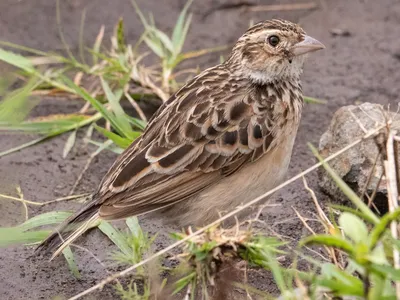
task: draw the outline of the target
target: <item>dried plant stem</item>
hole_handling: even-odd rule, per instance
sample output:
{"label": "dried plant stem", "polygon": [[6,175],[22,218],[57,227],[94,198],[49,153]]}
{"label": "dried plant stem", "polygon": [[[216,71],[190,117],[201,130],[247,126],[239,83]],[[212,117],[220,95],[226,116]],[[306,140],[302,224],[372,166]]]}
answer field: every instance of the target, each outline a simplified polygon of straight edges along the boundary
{"label": "dried plant stem", "polygon": [[91,154],[87,161],[85,165],[75,182],[70,191],[69,195],[72,195],[75,191],[76,188],[82,179],[85,172],[86,172],[94,158],[102,151],[108,147],[112,144],[112,141],[108,140],[110,141],[107,141],[94,152]]}
{"label": "dried plant stem", "polygon": [[[389,131],[386,144],[387,158],[384,162],[385,171],[387,184],[389,205],[389,211],[394,212],[398,207],[398,195],[397,176],[396,163],[394,149],[394,135],[393,131],[389,127]],[[395,269],[400,269],[400,254],[398,249],[394,247],[393,253],[394,261],[394,265]],[[398,239],[397,222],[392,221],[390,226],[392,237],[396,240]],[[396,298],[400,300],[400,282],[396,280]]]}
{"label": "dried plant stem", "polygon": [[125,96],[134,108],[142,120],[147,122],[147,119],[144,113],[136,101],[131,97],[127,91],[125,91]]}
{"label": "dried plant stem", "polygon": [[86,194],[72,195],[65,197],[59,198],[52,200],[44,202],[36,202],[24,199],[6,195],[2,194],[0,194],[0,198],[4,198],[10,200],[12,200],[20,202],[31,205],[38,206],[43,206],[52,203],[64,201],[73,200],[75,199],[87,197],[89,194],[85,193]]}
{"label": "dried plant stem", "polygon": [[325,160],[314,165],[271,190],[225,215],[213,222],[188,235],[182,239],[174,243],[154,254],[136,264],[133,265],[104,279],[97,284],[68,299],[71,300],[76,300],[99,289],[101,289],[107,284],[115,280],[120,277],[127,275],[136,269],[165,254],[177,247],[182,245],[192,238],[201,234],[210,228],[219,224],[223,221],[235,215],[241,211],[256,204],[267,197],[286,186],[301,178],[305,175],[319,168],[323,163],[328,162],[355,146],[365,139],[370,137],[376,134],[387,125],[381,125],[370,131],[364,136],[326,158]]}

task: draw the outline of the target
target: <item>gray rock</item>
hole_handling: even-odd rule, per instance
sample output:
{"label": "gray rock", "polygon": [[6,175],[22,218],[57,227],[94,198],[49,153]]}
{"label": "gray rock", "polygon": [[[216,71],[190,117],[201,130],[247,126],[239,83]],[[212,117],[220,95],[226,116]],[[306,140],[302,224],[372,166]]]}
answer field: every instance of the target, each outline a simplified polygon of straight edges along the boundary
{"label": "gray rock", "polygon": [[[400,119],[393,113],[387,113],[387,110],[381,105],[369,103],[364,103],[358,106],[353,105],[343,107],[336,111],[328,129],[321,137],[319,145],[319,151],[324,158],[330,156],[356,140],[364,136],[365,134],[360,125],[361,124],[367,131],[375,128],[380,124],[385,123],[385,117],[389,116],[393,118]],[[350,187],[359,195],[360,195],[368,182],[370,174],[379,152],[378,148],[373,138],[368,138],[328,163]],[[381,159],[379,158],[368,185],[367,191],[371,194],[377,186],[377,195],[375,203],[381,213],[387,211],[387,194],[385,177],[384,176],[379,184],[379,179],[383,172],[383,167]],[[343,194],[323,168],[319,168],[319,184],[323,191],[332,197],[333,201],[348,201],[347,197]]]}

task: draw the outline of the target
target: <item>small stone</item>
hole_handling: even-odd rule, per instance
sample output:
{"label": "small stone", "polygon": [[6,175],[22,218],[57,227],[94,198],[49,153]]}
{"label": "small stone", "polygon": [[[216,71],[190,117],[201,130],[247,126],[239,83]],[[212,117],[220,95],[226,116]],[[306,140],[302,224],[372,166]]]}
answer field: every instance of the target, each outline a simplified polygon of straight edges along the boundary
{"label": "small stone", "polygon": [[[374,203],[377,207],[380,213],[384,213],[388,211],[386,182],[385,177],[379,182],[384,170],[381,159],[376,160],[379,152],[374,138],[366,139],[329,162],[329,164],[344,181],[359,195],[368,183],[367,191],[370,196],[376,188],[377,192]],[[328,129],[320,138],[319,149],[321,155],[325,158],[335,153],[355,141],[363,137],[366,133],[361,129],[360,123],[366,131],[374,129],[380,123],[385,123],[384,115],[387,111],[382,105],[369,103],[364,103],[358,106],[352,105],[343,107],[336,111]],[[328,173],[323,168],[319,168],[319,187],[335,201],[347,202],[348,198],[344,195]],[[389,113],[389,115],[399,121],[399,116],[394,113]],[[370,173],[374,170],[370,179]],[[373,167],[376,161],[376,166]]]}

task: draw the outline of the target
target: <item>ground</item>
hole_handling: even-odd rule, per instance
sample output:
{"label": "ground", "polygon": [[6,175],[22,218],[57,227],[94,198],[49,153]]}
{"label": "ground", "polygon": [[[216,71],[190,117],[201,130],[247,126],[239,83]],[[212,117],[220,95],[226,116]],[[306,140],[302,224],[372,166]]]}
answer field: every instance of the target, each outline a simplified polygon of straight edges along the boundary
{"label": "ground", "polygon": [[[370,1],[366,0],[320,0],[316,10],[277,12],[251,12],[246,5],[223,9],[221,4],[240,3],[236,1],[202,0],[192,4],[193,21],[185,49],[192,50],[233,43],[248,26],[251,19],[255,21],[277,17],[299,22],[308,34],[325,43],[326,49],[312,55],[306,65],[303,80],[304,94],[329,101],[326,105],[306,105],[293,153],[289,176],[294,175],[312,165],[315,161],[307,146],[307,141],[317,145],[321,135],[327,128],[334,112],[341,106],[361,102],[375,102],[396,108],[400,92],[400,41],[398,37],[400,22],[400,3],[395,0]],[[62,150],[67,136],[61,136],[40,145],[0,158],[0,193],[15,193],[15,185],[20,185],[26,199],[44,201],[67,195],[88,157],[85,149],[79,147],[66,159],[62,159]],[[84,277],[78,281],[72,277],[62,259],[47,263],[28,259],[34,248],[15,247],[0,250],[0,289],[3,299],[49,299],[57,295],[71,296],[89,287],[107,275],[104,269],[85,253],[78,252],[78,262]],[[62,50],[57,31],[55,1],[40,0],[28,1],[3,0],[0,4],[0,39],[44,50]],[[61,5],[62,27],[68,42],[75,51],[78,47],[79,25],[82,11],[86,8],[85,44],[92,45],[101,25],[105,24],[107,37],[120,16],[124,17],[128,41],[136,41],[142,31],[140,23],[132,8],[129,0],[64,0]],[[297,181],[275,196],[273,201],[280,206],[266,209],[263,218],[268,228],[297,241],[306,232],[292,209],[296,208],[301,214],[311,216],[314,211],[313,204],[301,181]],[[165,30],[171,29],[185,1],[181,0],[155,1],[137,0],[143,11],[151,11],[160,27]],[[92,191],[115,158],[114,154],[105,151],[92,164],[77,191]],[[23,210],[19,203],[0,200],[0,226],[13,225],[23,221]],[[111,244],[99,231],[93,231],[80,240],[81,244],[91,250],[101,259],[105,259]],[[61,111],[75,111],[81,104],[68,100],[46,99],[35,111],[36,116]],[[30,139],[32,137],[0,134],[0,152]],[[256,287],[274,292],[275,288],[270,276],[254,277]],[[113,289],[107,286],[103,291],[95,293],[86,299],[113,299]],[[168,230],[158,224],[142,219],[143,228],[150,233]],[[318,190],[316,172],[306,177],[322,202],[329,200]],[[219,63],[219,54],[203,57],[199,62],[202,68]],[[338,36],[331,33],[335,29],[349,30],[350,36]],[[57,209],[70,209],[78,207],[72,203],[57,205]],[[34,208],[32,214],[56,208],[52,206]],[[259,0],[258,4],[271,4],[278,1]],[[167,243],[161,239],[157,244],[158,249]]]}

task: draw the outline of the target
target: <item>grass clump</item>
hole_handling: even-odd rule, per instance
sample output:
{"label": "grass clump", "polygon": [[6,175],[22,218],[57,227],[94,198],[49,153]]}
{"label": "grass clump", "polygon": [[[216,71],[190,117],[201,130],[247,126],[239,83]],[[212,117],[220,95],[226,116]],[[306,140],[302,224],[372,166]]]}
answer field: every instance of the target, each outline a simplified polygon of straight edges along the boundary
{"label": "grass clump", "polygon": [[[152,15],[146,18],[134,1],[133,5],[143,24],[144,31],[140,39],[134,44],[126,43],[123,19],[118,21],[111,39],[111,48],[107,50],[103,49],[104,25],[100,30],[93,46],[84,53],[85,47],[80,43],[80,60],[73,55],[64,40],[61,29],[61,18],[59,8],[57,12],[60,34],[67,50],[68,57],[55,53],[49,53],[1,41],[0,60],[17,68],[19,80],[28,82],[24,90],[25,94],[56,97],[60,96],[83,99],[85,102],[80,110],[72,114],[59,114],[17,123],[4,120],[0,124],[0,131],[18,131],[45,135],[26,144],[5,151],[0,155],[6,155],[68,131],[72,131],[67,149],[71,148],[75,143],[76,130],[105,119],[106,127],[94,126],[98,131],[117,146],[116,152],[120,152],[139,136],[146,124],[147,119],[138,102],[151,98],[158,98],[164,101],[183,84],[177,80],[185,74],[194,75],[198,70],[190,69],[175,71],[182,61],[224,49],[225,47],[188,52],[183,52],[183,46],[191,24],[191,16],[188,12],[191,1],[186,4],[179,16],[170,37],[156,26]],[[35,104],[24,96],[20,102],[2,101],[3,110],[15,109],[18,103],[24,117]],[[143,52],[146,46],[158,61],[155,65],[149,66],[142,61],[150,52]],[[129,116],[121,104],[122,101],[130,103],[137,113],[137,118]],[[22,56],[4,48],[26,52],[35,56]],[[84,22],[83,18],[80,36],[83,37]],[[91,64],[85,58],[86,54],[91,57]]]}

